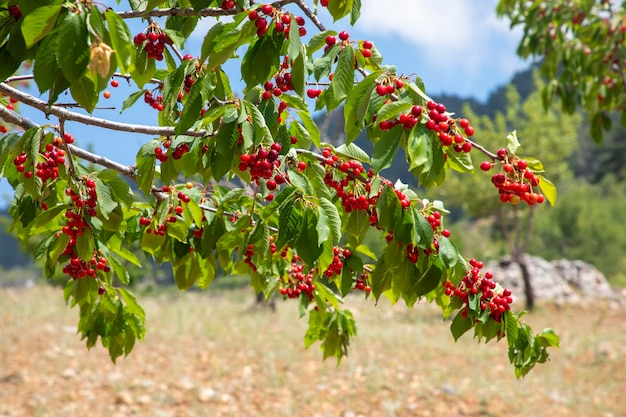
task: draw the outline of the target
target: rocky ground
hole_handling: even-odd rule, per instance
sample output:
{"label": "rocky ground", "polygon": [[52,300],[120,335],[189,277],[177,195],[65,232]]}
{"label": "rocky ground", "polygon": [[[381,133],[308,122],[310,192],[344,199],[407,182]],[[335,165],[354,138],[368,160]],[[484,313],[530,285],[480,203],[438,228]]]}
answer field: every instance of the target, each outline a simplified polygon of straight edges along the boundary
{"label": "rocky ground", "polygon": [[626,310],[601,300],[584,306],[544,304],[527,319],[537,330],[550,325],[562,336],[562,348],[554,352],[551,363],[541,365],[523,380],[516,380],[506,358],[505,344],[478,345],[466,336],[455,345],[445,324],[431,306],[418,306],[412,310],[353,299],[348,303],[356,316],[360,331],[349,358],[337,366],[331,359],[323,363],[317,346],[305,351],[302,340],[306,322],[297,318],[297,305],[279,302],[276,314],[253,309],[253,296],[248,292],[236,292],[218,296],[205,293],[170,293],[139,297],[146,309],[149,322],[148,336],[129,357],[113,365],[101,346],[88,352],[75,334],[76,312],[64,305],[60,289],[37,287],[25,290],[0,290],[0,416],[96,416],[326,416],[349,417],[388,416],[514,416],[553,417],[577,416],[622,417],[626,408]]}

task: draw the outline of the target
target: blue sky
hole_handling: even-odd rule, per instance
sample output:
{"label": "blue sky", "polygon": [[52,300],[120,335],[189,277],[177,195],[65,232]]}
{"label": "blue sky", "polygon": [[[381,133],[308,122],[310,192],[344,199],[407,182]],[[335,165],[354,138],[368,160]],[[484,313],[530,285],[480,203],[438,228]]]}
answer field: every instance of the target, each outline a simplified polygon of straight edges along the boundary
{"label": "blue sky", "polygon": [[[469,1],[463,0],[395,0],[388,2],[377,0],[362,0],[362,16],[355,26],[350,28],[347,18],[334,24],[329,15],[322,13],[321,18],[325,25],[338,31],[347,30],[353,39],[368,39],[374,42],[382,54],[386,64],[397,65],[399,73],[419,75],[424,80],[428,94],[448,93],[474,97],[483,101],[492,90],[508,81],[515,72],[529,66],[514,55],[516,47],[522,32],[510,32],[508,22],[498,19],[495,14],[496,0]],[[97,152],[124,164],[133,164],[137,148],[150,137],[86,127],[68,122],[66,129],[73,133],[79,146],[88,146]],[[156,113],[141,101],[121,116],[118,110],[97,110],[95,116],[133,123],[154,124],[156,120]],[[198,28],[188,43],[184,52],[199,55],[202,40],[213,19],[207,18]],[[117,89],[110,89],[113,95],[110,100],[102,100],[100,105],[120,107],[124,97],[136,89],[122,86]],[[24,113],[38,123],[47,123],[40,113],[28,110],[21,106]],[[142,30],[142,22],[137,19],[132,21],[131,30],[135,33]],[[10,192],[10,187],[4,182],[0,182],[0,195]],[[109,2],[116,10],[124,10],[114,1]],[[314,26],[308,21],[306,25],[310,33],[314,30]]]}

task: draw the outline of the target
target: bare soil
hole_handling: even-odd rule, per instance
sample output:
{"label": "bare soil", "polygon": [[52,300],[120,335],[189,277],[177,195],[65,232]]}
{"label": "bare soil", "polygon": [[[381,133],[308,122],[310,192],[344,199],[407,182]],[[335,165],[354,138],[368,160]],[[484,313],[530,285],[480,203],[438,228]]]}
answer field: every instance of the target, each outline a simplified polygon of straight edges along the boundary
{"label": "bare soil", "polygon": [[334,360],[323,361],[317,345],[306,350],[302,342],[307,319],[297,319],[297,307],[293,302],[278,303],[277,313],[255,309],[251,292],[138,295],[148,315],[148,335],[129,356],[113,365],[101,346],[88,351],[75,333],[78,313],[64,304],[61,289],[37,287],[26,290],[0,290],[0,417],[43,416],[274,416],[329,416],[348,417],[371,416],[451,416],[494,417],[498,416],[609,417],[626,416],[626,311],[603,301],[582,306],[557,307],[546,303],[526,318],[539,331],[544,327],[553,327],[561,337],[561,349],[553,351],[551,363],[540,365],[525,378],[517,381],[506,357],[506,343],[477,344],[467,335],[456,344],[434,307],[422,305],[410,310],[403,306],[378,305],[356,298],[348,300],[360,330],[349,357],[338,366]]}

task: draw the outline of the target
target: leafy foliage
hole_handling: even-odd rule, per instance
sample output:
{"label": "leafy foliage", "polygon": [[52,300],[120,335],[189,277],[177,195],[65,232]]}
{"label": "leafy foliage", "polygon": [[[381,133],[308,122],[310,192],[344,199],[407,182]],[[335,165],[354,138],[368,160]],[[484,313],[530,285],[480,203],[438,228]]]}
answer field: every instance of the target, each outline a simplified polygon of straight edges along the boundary
{"label": "leafy foliage", "polygon": [[[446,318],[458,310],[451,327],[455,339],[471,328],[479,341],[507,337],[510,358],[518,377],[548,358],[546,348],[558,345],[558,338],[548,331],[537,336],[510,311],[510,296],[460,255],[443,224],[448,213],[442,202],[422,199],[405,185],[381,176],[402,147],[415,179],[424,187],[444,183],[448,171],[472,172],[473,128],[466,119],[457,119],[427,96],[420,78],[397,75],[393,67],[382,65],[382,57],[371,41],[351,39],[347,31],[330,32],[301,4],[297,4],[321,32],[306,41],[305,17],[293,15],[287,0],[252,6],[245,1],[197,2],[129,1],[132,11],[101,10],[97,3],[1,2],[0,68],[3,78],[0,93],[59,118],[60,125],[39,125],[14,113],[12,102],[0,115],[26,131],[5,135],[0,153],[0,171],[16,190],[11,210],[13,232],[23,240],[40,236],[35,256],[45,262],[47,275],[52,276],[60,265],[68,279],[64,296],[80,312],[79,330],[91,348],[99,339],[114,359],[128,354],[145,333],[143,310],[125,286],[130,282],[127,265],[143,264],[132,248],[139,246],[143,255],[171,264],[176,284],[182,290],[209,286],[219,271],[250,275],[252,288],[268,297],[275,293],[298,300],[300,315],[310,315],[305,345],[320,341],[324,357],[343,358],[357,329],[351,313],[341,308],[342,296],[360,290],[368,297],[402,300],[410,307],[421,298],[439,304]],[[92,112],[111,78],[132,80],[137,89],[124,101],[122,112],[140,100],[158,112],[159,126],[136,126],[97,121],[101,128],[138,131],[153,136],[143,144],[132,167],[122,166],[79,148],[64,127],[64,120],[94,121],[56,106],[58,97],[67,91],[87,111]],[[311,115],[313,109],[331,111],[344,106],[346,143],[336,148],[326,145]],[[179,53],[200,15],[233,15],[232,23],[219,22],[206,33],[199,58]],[[11,86],[15,70],[25,60],[35,60],[31,77],[49,100],[45,104]],[[518,167],[510,182],[529,205],[538,203],[530,181],[543,166],[537,161],[534,167]],[[352,23],[359,17],[360,0],[325,3],[334,20],[349,16]],[[222,65],[235,57],[240,53],[243,94],[236,94]],[[163,14],[168,15],[164,23],[149,19],[145,30],[132,37],[125,20]],[[379,258],[363,243],[368,230],[377,230],[385,246]],[[478,148],[495,162],[504,163],[517,156],[517,144],[509,138],[509,155],[503,156]],[[364,131],[373,145],[372,156],[360,149],[352,141]],[[185,7],[192,5],[199,16],[176,16],[165,6]],[[466,296],[475,289],[468,277],[487,284],[479,298]],[[122,176],[136,182],[141,194],[135,194]],[[554,192],[541,187],[550,200]]]}

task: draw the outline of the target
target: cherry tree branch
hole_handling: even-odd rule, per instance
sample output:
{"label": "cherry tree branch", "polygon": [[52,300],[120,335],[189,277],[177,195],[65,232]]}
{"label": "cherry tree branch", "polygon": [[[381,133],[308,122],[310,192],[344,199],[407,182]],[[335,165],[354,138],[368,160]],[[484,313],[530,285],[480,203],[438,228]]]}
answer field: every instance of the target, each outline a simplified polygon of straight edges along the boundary
{"label": "cherry tree branch", "polygon": [[22,127],[23,129],[27,130],[34,127],[38,127],[38,125],[27,118],[15,112],[10,110],[3,106],[0,106],[0,119],[2,119],[7,123]]}
{"label": "cherry tree branch", "polygon": [[[65,144],[72,155],[97,165],[116,170],[121,174],[133,180],[136,180],[135,168],[123,165],[107,158],[90,152],[71,144]],[[0,106],[0,117],[7,122],[21,127],[26,130],[39,127],[40,126],[29,119],[15,112]]]}
{"label": "cherry tree branch", "polygon": [[[111,130],[159,136],[176,136],[174,127],[164,127],[122,123],[72,112],[64,108],[52,105],[51,107],[44,101],[36,98],[19,90],[9,86],[4,83],[0,83],[0,92],[19,101],[24,104],[32,107],[44,112],[47,116],[51,114],[61,119],[74,121]],[[194,137],[202,137],[206,136],[206,130],[197,131],[189,130],[181,134]]]}
{"label": "cherry tree branch", "polygon": [[315,25],[320,31],[325,31],[326,29],[325,27],[318,18],[316,14],[314,14],[308,6],[304,1],[305,0],[294,0],[295,3],[303,12]]}
{"label": "cherry tree branch", "polygon": [[[140,10],[117,12],[118,15],[123,19],[141,18],[158,17],[178,16],[187,17],[208,17],[229,16],[236,15],[240,11],[236,8],[226,10],[214,7],[197,10],[193,8],[172,8],[156,9],[149,11]],[[297,2],[297,0],[280,0],[271,4],[275,7],[281,7],[291,3]]]}
{"label": "cherry tree branch", "polygon": [[[113,169],[134,182],[137,182],[137,174],[134,166],[127,166],[97,154],[92,153],[74,145],[63,143],[69,155],[74,156],[86,161],[106,168]],[[26,130],[33,128],[41,127],[29,119],[15,112],[0,106],[0,118],[9,123],[21,127]],[[166,193],[162,192],[159,188],[153,187],[151,192],[157,200],[165,200],[170,196]],[[69,161],[73,160],[70,156]]]}

